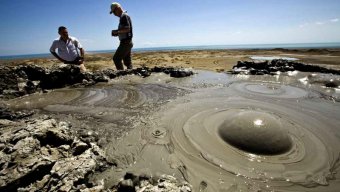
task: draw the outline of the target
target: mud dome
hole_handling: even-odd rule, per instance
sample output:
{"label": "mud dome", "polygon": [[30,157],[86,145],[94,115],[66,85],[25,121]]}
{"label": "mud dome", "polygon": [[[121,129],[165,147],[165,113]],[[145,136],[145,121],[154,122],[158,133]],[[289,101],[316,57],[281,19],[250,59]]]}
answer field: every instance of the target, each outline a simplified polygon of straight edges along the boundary
{"label": "mud dome", "polygon": [[223,123],[218,127],[219,136],[226,142],[242,150],[252,153],[261,155],[274,155],[283,153],[291,149],[292,143],[287,130],[284,130],[279,118],[269,114],[257,111],[247,110],[229,110],[229,114],[225,113],[226,117]]}
{"label": "mud dome", "polygon": [[[96,175],[96,179],[104,179],[106,187],[112,187],[127,172],[133,172],[137,174],[168,174],[187,181],[194,186],[194,191],[336,191],[340,188],[339,171],[340,135],[339,124],[340,105],[338,101],[339,95],[337,88],[328,88],[323,86],[328,77],[316,74],[294,72],[270,76],[233,75],[201,71],[197,71],[196,75],[182,79],[175,79],[163,74],[153,74],[147,78],[128,76],[112,81],[108,84],[82,89],[67,89],[55,91],[45,94],[36,94],[7,102],[11,108],[36,108],[45,113],[74,122],[76,130],[91,130],[98,133],[110,161],[117,163],[118,169],[105,171]],[[311,81],[317,77],[318,81]]]}

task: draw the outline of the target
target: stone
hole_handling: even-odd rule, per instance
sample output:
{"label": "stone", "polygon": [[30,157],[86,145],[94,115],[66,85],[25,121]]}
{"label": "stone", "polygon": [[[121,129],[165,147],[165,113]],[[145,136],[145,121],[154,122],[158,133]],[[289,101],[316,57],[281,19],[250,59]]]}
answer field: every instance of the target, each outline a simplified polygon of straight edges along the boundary
{"label": "stone", "polygon": [[267,61],[263,62],[253,61],[238,61],[236,65],[235,64],[230,72],[232,74],[237,74],[241,73],[246,74],[256,75],[271,74],[278,71],[283,72],[292,71],[296,70],[304,72],[310,72],[329,73],[333,74],[338,75],[340,74],[340,70],[329,69],[322,67],[314,65],[310,65],[293,61],[284,60],[280,59],[274,59],[269,62]]}
{"label": "stone", "polygon": [[94,183],[90,183],[87,177],[101,167],[109,167],[105,159],[104,152],[97,146],[93,143],[87,144],[79,140],[70,132],[69,125],[65,122],[59,122],[50,118],[41,118],[32,120],[24,120],[17,122],[13,122],[2,120],[1,125],[6,126],[6,129],[0,129],[0,146],[1,150],[0,155],[0,191],[19,191],[23,192],[30,191],[80,191],[102,191],[104,188],[104,182]]}
{"label": "stone", "polygon": [[120,192],[136,192],[135,187],[132,180],[130,179],[125,179],[127,180],[122,180],[118,185],[117,191]]}
{"label": "stone", "polygon": [[2,77],[0,80],[0,94],[5,98],[13,98],[36,92],[41,90],[45,93],[47,89],[52,89],[61,88],[67,86],[76,86],[80,87],[89,86],[99,82],[107,82],[111,79],[122,76],[135,74],[144,77],[150,76],[152,72],[162,72],[166,74],[169,74],[173,77],[179,78],[193,75],[193,71],[186,69],[182,69],[170,67],[160,67],[150,68],[146,67],[134,69],[123,70],[115,71],[111,69],[108,69],[100,71],[90,72],[81,72],[78,66],[70,65],[63,65],[56,67],[48,68],[44,68],[33,65],[24,65],[26,66],[10,67],[0,67],[0,76]]}

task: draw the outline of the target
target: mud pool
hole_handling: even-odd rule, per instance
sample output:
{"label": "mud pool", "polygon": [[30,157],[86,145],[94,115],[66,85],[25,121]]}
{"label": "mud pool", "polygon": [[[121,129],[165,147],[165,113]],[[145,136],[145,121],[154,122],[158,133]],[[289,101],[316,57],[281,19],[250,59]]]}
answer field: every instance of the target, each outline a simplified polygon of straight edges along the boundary
{"label": "mud pool", "polygon": [[204,71],[197,71],[195,76],[178,79],[156,73],[147,78],[132,75],[112,80],[111,82],[86,88],[61,89],[42,94],[35,94],[7,101],[8,106],[13,109],[36,109],[39,114],[48,114],[55,118],[71,122],[75,131],[80,133],[97,134],[98,143],[105,149],[110,161],[117,163],[118,168],[96,174],[93,179],[104,179],[108,187],[114,185],[128,170],[138,174],[145,173],[153,175],[168,174],[187,181],[194,186],[194,191],[336,191],[340,188],[339,169],[340,139],[340,93],[338,88],[326,88],[323,83],[340,77],[327,74],[292,72],[271,76],[234,75]]}

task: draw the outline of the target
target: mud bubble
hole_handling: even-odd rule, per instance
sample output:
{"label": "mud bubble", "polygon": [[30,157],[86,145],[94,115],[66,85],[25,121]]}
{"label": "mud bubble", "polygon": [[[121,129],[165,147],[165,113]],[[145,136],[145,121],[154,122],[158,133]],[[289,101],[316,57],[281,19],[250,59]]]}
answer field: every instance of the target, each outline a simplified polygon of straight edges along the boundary
{"label": "mud bubble", "polygon": [[227,116],[226,120],[221,124],[218,131],[221,138],[228,143],[242,150],[252,153],[262,155],[272,155],[281,154],[290,150],[292,146],[292,142],[288,134],[288,130],[284,130],[279,118],[274,116],[267,113],[256,111],[242,111],[233,110],[233,112]]}

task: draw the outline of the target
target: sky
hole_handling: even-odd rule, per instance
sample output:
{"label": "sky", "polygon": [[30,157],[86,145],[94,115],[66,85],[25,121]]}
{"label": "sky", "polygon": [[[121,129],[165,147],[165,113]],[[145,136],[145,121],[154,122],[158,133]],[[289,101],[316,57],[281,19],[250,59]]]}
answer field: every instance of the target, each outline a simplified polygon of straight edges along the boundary
{"label": "sky", "polygon": [[[134,48],[179,46],[216,45],[263,44],[340,42],[340,0],[334,0],[122,0],[118,1],[131,17],[134,31]],[[86,51],[117,49],[119,42],[118,38],[111,37],[111,30],[116,29],[119,22],[119,18],[109,14],[112,1],[106,0],[0,0],[0,24],[1,28],[0,43],[0,56],[26,54],[48,53],[53,40],[59,37],[57,30],[59,26],[67,26],[70,36],[77,37]]]}

